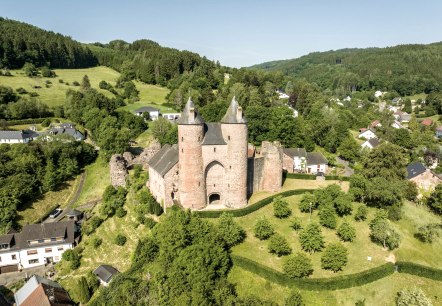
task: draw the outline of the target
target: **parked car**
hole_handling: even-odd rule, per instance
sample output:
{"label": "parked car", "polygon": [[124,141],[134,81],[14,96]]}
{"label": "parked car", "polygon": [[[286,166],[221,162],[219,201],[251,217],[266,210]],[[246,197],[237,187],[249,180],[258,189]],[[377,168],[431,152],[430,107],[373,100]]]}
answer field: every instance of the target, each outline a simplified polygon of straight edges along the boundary
{"label": "parked car", "polygon": [[55,209],[50,213],[49,217],[51,218],[55,218],[61,214],[63,210],[61,208],[57,208]]}

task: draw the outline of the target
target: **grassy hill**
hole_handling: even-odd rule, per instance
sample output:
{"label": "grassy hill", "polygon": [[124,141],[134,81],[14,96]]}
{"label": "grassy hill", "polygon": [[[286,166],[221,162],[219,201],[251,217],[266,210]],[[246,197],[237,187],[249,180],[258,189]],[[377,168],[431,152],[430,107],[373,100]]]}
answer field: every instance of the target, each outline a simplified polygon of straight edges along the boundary
{"label": "grassy hill", "polygon": [[415,93],[430,92],[439,88],[442,81],[442,59],[439,55],[442,51],[442,43],[435,43],[426,45],[402,45],[384,48],[348,49],[335,50],[324,52],[316,52],[294,59],[268,62],[256,65],[251,67],[272,71],[280,71],[293,77],[304,78],[308,81],[316,83],[324,89],[343,89],[348,91],[354,89],[368,89],[395,90],[402,95],[410,95]]}
{"label": "grassy hill", "polygon": [[[24,75],[22,70],[15,70],[11,71],[13,77],[7,76],[0,76],[0,85],[10,87],[15,90],[19,88],[23,88],[28,92],[34,92],[39,93],[37,99],[51,107],[64,104],[65,100],[65,94],[68,89],[79,90],[79,86],[72,86],[74,81],[81,83],[83,76],[88,75],[92,87],[109,97],[115,96],[107,90],[99,89],[99,82],[103,80],[110,83],[114,86],[120,73],[110,68],[103,66],[80,69],[54,69],[57,77],[53,78],[35,77],[31,78]],[[146,84],[138,81],[134,82],[139,92],[140,101],[128,105],[123,108],[130,111],[142,106],[155,105],[163,110],[169,110],[171,113],[173,110],[169,108],[160,106],[165,102],[165,97],[169,91],[168,89],[160,86]],[[46,87],[46,81],[50,81],[49,87]],[[64,83],[59,83],[61,79]]]}

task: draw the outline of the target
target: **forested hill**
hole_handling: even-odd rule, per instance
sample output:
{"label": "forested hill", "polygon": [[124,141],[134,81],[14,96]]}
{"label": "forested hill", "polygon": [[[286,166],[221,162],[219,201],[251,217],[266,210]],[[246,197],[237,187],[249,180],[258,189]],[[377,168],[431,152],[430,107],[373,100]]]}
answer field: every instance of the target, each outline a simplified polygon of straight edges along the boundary
{"label": "forested hill", "polygon": [[89,67],[97,65],[97,60],[89,48],[74,40],[67,36],[44,30],[28,24],[0,17],[0,68],[6,68],[11,69],[22,68],[25,62],[30,62],[38,67],[43,66],[48,66],[52,68],[76,68]]}
{"label": "forested hill", "polygon": [[387,90],[395,90],[403,96],[415,92],[429,92],[440,89],[442,82],[442,42],[425,45],[402,45],[384,48],[348,49],[333,51],[311,53],[296,59],[268,62],[253,66],[252,68],[259,68],[272,71],[281,71],[289,76],[304,78],[308,81],[316,83],[324,89],[349,91],[353,89],[362,90],[372,89]]}

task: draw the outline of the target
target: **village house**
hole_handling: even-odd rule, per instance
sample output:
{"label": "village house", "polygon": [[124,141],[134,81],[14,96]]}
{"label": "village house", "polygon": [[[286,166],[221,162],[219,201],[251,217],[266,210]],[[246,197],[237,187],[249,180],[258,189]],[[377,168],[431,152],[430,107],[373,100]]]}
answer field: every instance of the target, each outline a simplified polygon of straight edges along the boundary
{"label": "village house", "polygon": [[64,290],[60,284],[54,281],[41,277],[37,275],[33,275],[14,295],[15,303],[16,306],[52,306],[71,305],[75,305],[66,290]]}
{"label": "village house", "polygon": [[442,139],[442,126],[440,126],[436,128],[435,133],[436,137],[440,139],[441,137]]}
{"label": "village house", "polygon": [[68,249],[72,249],[78,241],[78,237],[76,237],[74,221],[64,221],[62,222],[45,223],[37,224],[25,225],[20,233],[13,233],[0,236],[0,273],[10,272],[51,263],[55,263],[61,260],[62,254]]}
{"label": "village house", "polygon": [[358,137],[358,138],[362,139],[363,138],[369,140],[367,139],[377,138],[376,133],[375,135],[375,130],[371,128],[367,129],[360,129],[361,132],[360,133]]}
{"label": "village house", "polygon": [[393,105],[397,105],[397,104],[401,103],[402,99],[401,97],[396,97],[391,100],[391,101]]}
{"label": "village house", "polygon": [[112,266],[108,265],[100,265],[100,266],[96,268],[93,272],[93,274],[97,277],[100,282],[100,284],[104,286],[108,286],[114,276],[120,272]]}
{"label": "village house", "polygon": [[58,126],[48,129],[47,131],[40,133],[40,135],[44,140],[48,141],[52,141],[56,137],[61,137],[72,138],[76,141],[81,141],[85,140],[85,136],[79,131],[74,127],[68,127]]}
{"label": "village house", "polygon": [[424,126],[429,127],[433,124],[433,120],[431,118],[427,118],[425,119],[420,123]]}
{"label": "village house", "polygon": [[292,173],[296,172],[301,173],[309,173],[313,174],[322,173],[326,173],[328,169],[328,162],[326,158],[319,152],[306,152],[304,148],[283,148],[283,170]]}
{"label": "village house", "polygon": [[160,110],[156,108],[147,106],[146,107],[142,107],[138,109],[134,110],[134,114],[138,116],[142,116],[145,114],[143,113],[148,113],[151,120],[157,120],[160,115]]}
{"label": "village house", "polygon": [[22,130],[20,131],[0,131],[0,144],[5,143],[9,144],[28,143],[35,139],[40,135],[34,131],[30,130]]}
{"label": "village house", "polygon": [[433,190],[436,186],[442,182],[442,180],[434,173],[429,169],[426,168],[422,163],[418,162],[412,162],[407,167],[407,179],[415,183],[419,189],[425,191],[429,191]]}
{"label": "village house", "polygon": [[277,90],[276,92],[278,95],[279,99],[288,99],[289,97],[289,95],[288,95],[284,92],[281,90]]}
{"label": "village house", "polygon": [[375,148],[380,144],[380,140],[376,138],[372,138],[364,142],[361,146],[364,149],[368,149],[370,150]]}
{"label": "village house", "polygon": [[391,128],[392,127],[396,129],[402,129],[405,127],[397,120],[396,120],[391,124]]}
{"label": "village house", "polygon": [[379,120],[375,120],[370,124],[369,128],[370,128],[374,129],[378,127],[382,127],[382,125]]}
{"label": "village house", "polygon": [[163,116],[162,117],[166,119],[167,119],[172,122],[176,122],[181,116],[181,113],[165,113],[161,115]]}
{"label": "village house", "polygon": [[383,95],[382,91],[377,90],[374,94],[375,98],[379,98],[380,97]]}
{"label": "village house", "polygon": [[307,165],[306,170],[307,168],[307,173],[316,174],[324,174],[327,172],[328,168],[328,160],[319,152],[311,152],[307,153]]}

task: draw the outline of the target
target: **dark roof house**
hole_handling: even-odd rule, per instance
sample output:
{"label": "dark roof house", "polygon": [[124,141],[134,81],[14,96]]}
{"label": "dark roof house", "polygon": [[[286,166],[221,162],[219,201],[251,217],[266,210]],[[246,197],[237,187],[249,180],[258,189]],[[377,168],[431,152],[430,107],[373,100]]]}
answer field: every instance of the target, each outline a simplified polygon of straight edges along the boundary
{"label": "dark roof house", "polygon": [[292,158],[298,157],[301,158],[305,158],[307,157],[307,153],[305,149],[303,148],[284,148],[283,151],[284,154]]}
{"label": "dark roof house", "polygon": [[426,170],[425,166],[420,162],[415,162],[411,163],[406,167],[407,171],[407,179],[411,179],[425,172]]}
{"label": "dark roof house", "polygon": [[32,139],[31,140],[39,136],[39,134],[31,130],[22,130],[20,131],[0,131],[0,139],[22,140],[30,139]]}
{"label": "dark roof house", "polygon": [[167,173],[174,165],[178,163],[179,156],[178,151],[178,146],[176,145],[171,146],[166,144],[149,160],[148,165],[158,173],[164,177]]}
{"label": "dark roof house", "polygon": [[119,273],[119,271],[113,267],[109,265],[100,265],[100,266],[93,271],[93,272],[104,286],[108,285],[114,276]]}
{"label": "dark roof house", "polygon": [[322,153],[318,152],[308,152],[307,155],[307,166],[314,165],[324,164],[328,164],[328,160],[326,159]]}

